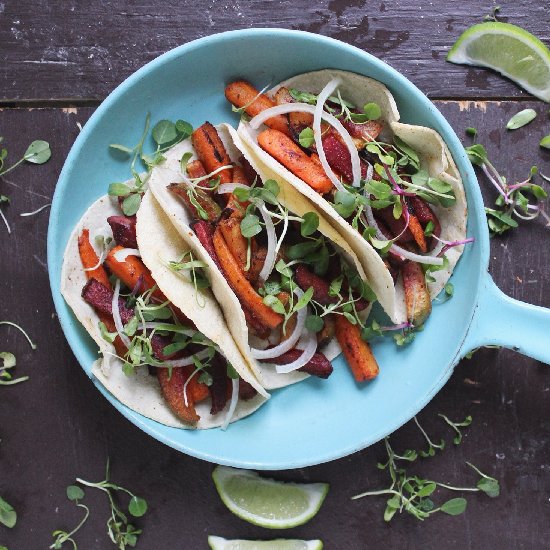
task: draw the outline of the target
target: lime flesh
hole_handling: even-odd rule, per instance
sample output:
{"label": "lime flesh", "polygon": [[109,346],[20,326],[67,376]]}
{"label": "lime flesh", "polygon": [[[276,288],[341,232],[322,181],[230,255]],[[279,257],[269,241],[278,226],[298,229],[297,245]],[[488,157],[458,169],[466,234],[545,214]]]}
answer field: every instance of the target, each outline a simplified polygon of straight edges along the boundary
{"label": "lime flesh", "polygon": [[307,484],[284,483],[260,477],[254,472],[226,467],[217,466],[212,474],[215,485],[223,502],[235,515],[248,522],[268,528],[278,529],[294,527],[305,523],[317,513],[328,491],[328,485],[323,483]]}
{"label": "lime flesh", "polygon": [[497,22],[490,22],[472,26],[462,34],[447,55],[447,60],[453,63],[464,64],[486,67],[493,69],[507,77],[526,90],[542,100],[550,102],[550,50],[537,38],[523,29],[512,24]]}

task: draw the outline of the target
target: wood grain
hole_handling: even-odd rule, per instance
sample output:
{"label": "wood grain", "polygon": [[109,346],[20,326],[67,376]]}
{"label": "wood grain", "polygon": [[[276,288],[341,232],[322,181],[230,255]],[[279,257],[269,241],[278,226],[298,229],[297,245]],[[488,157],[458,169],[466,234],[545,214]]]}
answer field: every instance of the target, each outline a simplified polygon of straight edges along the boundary
{"label": "wood grain", "polygon": [[[381,444],[335,462],[311,468],[275,473],[276,478],[298,481],[329,481],[332,489],[318,516],[303,527],[274,534],[233,517],[219,500],[211,480],[212,465],[175,452],[139,431],[104,400],[79,367],[65,340],[53,310],[46,270],[47,211],[27,219],[17,215],[41,206],[51,198],[61,166],[78,131],[77,122],[84,123],[93,109],[9,109],[0,111],[0,126],[13,159],[24,152],[30,137],[50,140],[54,154],[45,166],[22,166],[0,182],[0,192],[11,196],[12,204],[5,210],[14,232],[0,238],[0,317],[21,323],[39,345],[34,353],[14,330],[0,327],[1,348],[17,353],[19,375],[30,374],[30,381],[12,388],[0,388],[0,459],[1,463],[0,494],[15,506],[20,516],[15,530],[0,529],[0,542],[12,550],[48,547],[53,528],[72,528],[80,519],[80,510],[66,500],[65,489],[78,475],[91,480],[101,480],[107,455],[111,458],[113,479],[149,500],[150,512],[136,524],[145,530],[137,548],[205,548],[208,533],[229,537],[266,538],[284,536],[323,539],[327,549],[400,548],[538,548],[550,535],[548,496],[550,492],[550,421],[550,372],[547,366],[505,350],[482,350],[458,366],[450,381],[420,415],[422,424],[434,438],[446,437],[449,449],[441,456],[419,461],[414,472],[437,480],[469,486],[477,479],[464,463],[468,459],[501,482],[502,496],[495,500],[479,494],[468,495],[468,511],[458,518],[439,515],[422,524],[407,516],[397,517],[389,528],[383,521],[384,497],[351,502],[350,497],[361,491],[386,487],[385,474],[375,467],[385,456]],[[505,121],[520,107],[514,102],[440,102],[436,103],[461,137],[466,126],[476,126],[496,165],[513,178],[523,177],[534,162],[547,167],[549,158],[536,144],[547,126],[546,109],[539,103],[524,103],[540,112],[534,123],[513,133],[503,130]],[[550,307],[550,256],[547,247],[549,231],[538,221],[492,242],[491,273],[502,289],[516,298]],[[86,498],[93,514],[77,536],[79,548],[94,549],[112,548],[106,536],[107,499],[89,489]],[[452,447],[452,434],[436,416],[440,411],[457,421],[472,413],[474,421],[460,447]],[[390,437],[397,451],[424,446],[418,430],[410,423]],[[486,181],[479,180],[488,202],[495,196]],[[453,299],[460,299],[460,287]]]}
{"label": "wood grain", "polygon": [[[363,0],[282,0],[276,3],[260,0],[198,3],[192,0],[166,0],[162,3],[139,0],[72,0],[36,3],[29,0],[4,0],[0,5],[0,42],[2,49],[0,100],[4,103],[68,99],[72,101],[97,101],[102,99],[117,85],[142,65],[170,49],[197,38],[231,29],[259,27],[277,27],[303,30],[333,37],[363,49],[387,62],[408,77],[432,98],[517,98],[526,96],[517,86],[489,71],[453,65],[445,61],[446,52],[468,26],[481,21],[491,6],[490,2],[456,2],[452,0],[431,1]],[[536,2],[503,2],[502,19],[524,27],[546,42],[550,42],[550,16],[544,1]]]}

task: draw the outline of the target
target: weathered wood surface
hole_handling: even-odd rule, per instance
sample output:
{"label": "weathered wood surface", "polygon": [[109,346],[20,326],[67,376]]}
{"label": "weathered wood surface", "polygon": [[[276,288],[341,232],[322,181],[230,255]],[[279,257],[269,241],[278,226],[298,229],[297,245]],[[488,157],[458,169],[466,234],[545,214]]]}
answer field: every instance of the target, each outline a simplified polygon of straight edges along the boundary
{"label": "weathered wood surface", "polygon": [[[9,237],[0,226],[0,318],[19,322],[37,342],[39,348],[33,353],[19,333],[0,326],[0,348],[17,353],[19,375],[28,374],[32,379],[16,387],[0,388],[0,464],[0,492],[19,512],[18,526],[11,531],[0,526],[0,543],[12,550],[46,548],[51,542],[51,530],[75,526],[82,512],[65,498],[65,489],[77,475],[91,480],[101,480],[107,455],[111,460],[113,479],[147,499],[151,511],[136,524],[145,528],[138,549],[205,548],[208,533],[231,537],[264,538],[287,536],[323,539],[327,549],[400,548],[540,548],[549,537],[550,451],[550,372],[548,367],[505,350],[482,350],[460,364],[449,382],[420,415],[421,423],[434,438],[446,437],[449,448],[441,455],[419,462],[412,472],[462,486],[475,484],[476,477],[465,465],[466,459],[500,480],[503,495],[495,501],[478,494],[468,495],[468,510],[458,518],[440,515],[421,523],[408,516],[397,517],[389,527],[383,521],[384,497],[352,502],[349,498],[357,492],[385,487],[386,477],[375,465],[385,457],[382,444],[326,465],[274,474],[280,479],[330,482],[331,491],[318,516],[304,526],[277,534],[248,524],[231,515],[218,498],[210,477],[213,466],[171,450],[138,430],[107,403],[82,372],[66,342],[55,317],[46,271],[47,211],[27,219],[17,216],[50,201],[61,166],[78,131],[77,122],[84,123],[93,109],[7,109],[0,112],[0,126],[13,158],[22,153],[31,139],[42,138],[51,142],[54,156],[46,166],[23,166],[0,182],[0,191],[13,199],[6,213],[14,231]],[[461,137],[466,126],[476,126],[496,165],[512,177],[524,177],[532,164],[548,165],[548,153],[538,149],[539,136],[547,130],[546,107],[539,103],[525,103],[541,113],[534,123],[511,134],[502,128],[511,114],[520,108],[517,103],[437,102]],[[519,299],[550,307],[550,258],[547,245],[549,232],[538,220],[492,242],[491,273],[503,291]],[[81,549],[112,549],[106,535],[107,505],[105,496],[89,489],[85,498],[93,513],[76,538]],[[470,413],[475,419],[461,447],[453,448],[451,433],[436,415],[441,412],[458,421]],[[390,437],[396,451],[425,445],[417,429],[410,423]],[[481,185],[488,202],[495,198],[489,184],[481,178]],[[453,299],[460,299],[461,287]]]}
{"label": "weathered wood surface", "polygon": [[[0,40],[2,61],[0,72],[0,98],[4,103],[25,100],[70,99],[74,101],[101,100],[117,85],[139,67],[168,50],[197,38],[231,29],[258,27],[277,27],[304,30],[333,37],[361,48],[384,60],[408,77],[431,97],[473,98],[526,97],[515,85],[487,71],[449,64],[445,60],[446,53],[464,29],[481,20],[491,9],[491,2],[457,2],[453,0],[404,2],[392,0],[282,0],[276,3],[265,0],[218,2],[198,2],[193,0],[154,2],[139,0],[65,0],[34,2],[26,0],[4,0],[0,4]],[[502,19],[525,27],[544,41],[550,43],[550,13],[545,1],[532,2],[502,2]]]}

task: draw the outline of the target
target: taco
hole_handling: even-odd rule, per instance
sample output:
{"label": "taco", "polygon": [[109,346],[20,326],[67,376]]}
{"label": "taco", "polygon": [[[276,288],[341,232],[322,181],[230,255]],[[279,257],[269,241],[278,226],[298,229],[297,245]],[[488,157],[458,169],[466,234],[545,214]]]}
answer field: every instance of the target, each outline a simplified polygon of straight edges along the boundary
{"label": "taco", "polygon": [[205,272],[223,312],[231,335],[259,381],[268,389],[280,387],[302,380],[311,374],[326,379],[332,372],[331,360],[343,350],[357,380],[366,380],[376,377],[378,366],[369,346],[359,336],[371,304],[376,298],[371,282],[350,246],[308,200],[275,171],[256,162],[233,128],[225,124],[216,128],[207,122],[195,130],[191,137],[163,153],[164,161],[151,172],[148,187],[180,235],[207,267]]}
{"label": "taco", "polygon": [[[150,193],[145,193],[136,218],[122,215],[117,201],[106,195],[92,204],[73,231],[65,251],[61,284],[62,294],[77,318],[99,347],[102,357],[93,364],[92,376],[123,404],[142,415],[168,426],[203,429],[226,425],[250,414],[265,402],[268,395],[255,379],[235,344],[225,336],[227,329],[221,312],[201,274],[201,265],[175,232]],[[179,274],[170,268],[164,257],[179,259]],[[188,303],[196,303],[198,307],[188,307]]]}
{"label": "taco", "polygon": [[[463,250],[463,245],[473,239],[466,239],[467,206],[460,175],[445,143],[434,129],[400,123],[398,109],[390,91],[381,83],[365,76],[338,70],[323,70],[292,77],[263,95],[246,81],[233,82],[226,87],[225,94],[234,107],[246,113],[239,127],[238,134],[260,162],[279,174],[318,208],[330,224],[344,236],[366,270],[375,271],[373,287],[383,308],[395,323],[418,327],[424,323],[431,311],[431,301],[445,286]],[[376,284],[389,281],[396,288],[391,292],[379,292]]]}

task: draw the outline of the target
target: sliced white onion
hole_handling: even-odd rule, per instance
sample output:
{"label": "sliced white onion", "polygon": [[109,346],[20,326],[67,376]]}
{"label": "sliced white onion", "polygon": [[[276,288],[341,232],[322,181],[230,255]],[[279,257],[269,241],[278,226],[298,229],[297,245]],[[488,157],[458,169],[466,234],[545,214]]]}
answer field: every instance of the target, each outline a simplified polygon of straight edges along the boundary
{"label": "sliced white onion", "polygon": [[85,268],[82,270],[86,272],[93,271],[99,268],[102,264],[104,260],[106,255],[106,251],[104,250],[101,254],[99,258],[97,263],[93,267]]}
{"label": "sliced white onion", "polygon": [[369,181],[373,178],[373,174],[374,170],[373,166],[369,161],[367,164],[367,170],[365,178],[365,181]]}
{"label": "sliced white onion", "polygon": [[167,360],[162,362],[161,368],[176,368],[194,364],[194,358],[201,360],[207,358],[210,353],[210,349],[206,348],[198,353],[179,359],[173,360]]}
{"label": "sliced white onion", "polygon": [[250,187],[246,185],[239,183],[225,183],[227,184],[222,184],[218,186],[217,191],[218,194],[224,194],[231,193],[237,188],[250,189]]}
{"label": "sliced white onion", "polygon": [[[293,331],[287,339],[279,344],[279,345],[269,349],[262,350],[254,348],[251,348],[252,357],[262,360],[275,358],[285,353],[294,347],[302,334],[307,316],[307,306],[297,311],[296,325]],[[304,293],[300,288],[294,289],[294,294],[300,299]]]}
{"label": "sliced white onion", "polygon": [[[443,265],[444,259],[436,256],[442,250],[443,246],[440,242],[433,251],[428,255],[417,254],[409,251],[393,243],[389,249],[396,254],[411,261],[428,265]],[[381,231],[377,223],[370,205],[365,203],[365,213],[369,226],[374,228],[376,231],[376,237],[380,240],[388,240]],[[366,189],[364,194],[367,195]]]}
{"label": "sliced white onion", "polygon": [[115,285],[112,301],[112,314],[116,330],[121,339],[126,347],[129,349],[131,345],[131,342],[127,335],[123,331],[123,325],[120,314],[119,305],[120,281],[121,280],[117,279]]}
{"label": "sliced white onion", "polygon": [[235,411],[238,403],[239,395],[239,380],[239,378],[232,379],[232,389],[231,398],[228,410],[223,423],[221,427],[222,430],[226,430],[233,417]]}
{"label": "sliced white onion", "polygon": [[141,257],[141,254],[139,250],[135,248],[123,248],[114,253],[114,255],[113,255],[117,262],[124,262],[128,256],[134,256]]}
{"label": "sliced white onion", "polygon": [[263,267],[259,274],[259,280],[265,282],[273,270],[276,262],[276,251],[277,241],[275,229],[272,219],[263,202],[259,206],[259,210],[265,224],[267,235],[267,251]]}
{"label": "sliced white onion", "polygon": [[[352,166],[353,178],[352,185],[356,187],[360,186],[361,172],[360,160],[357,149],[349,133],[338,119],[331,114],[321,110],[320,116],[333,127],[341,136],[350,153]],[[314,115],[314,124],[315,126],[315,115],[317,111],[317,106],[310,105],[303,103],[289,103],[270,108],[263,111],[251,119],[249,123],[253,129],[257,129],[264,122],[268,119],[274,116],[294,112],[307,112]],[[330,168],[327,161],[322,148],[317,145],[317,138],[314,126],[314,134],[316,140],[317,150],[324,169],[330,179],[339,190],[346,190]]]}
{"label": "sliced white onion", "polygon": [[275,365],[276,371],[277,373],[282,374],[289,373],[305,366],[313,357],[317,349],[317,339],[315,334],[309,331],[308,331],[299,344],[300,347],[303,343],[303,352],[296,360],[291,363],[283,365]]}
{"label": "sliced white onion", "polygon": [[187,387],[192,378],[201,370],[201,367],[197,367],[189,377],[184,384],[183,388],[183,392],[184,400],[185,407],[188,407]]}

